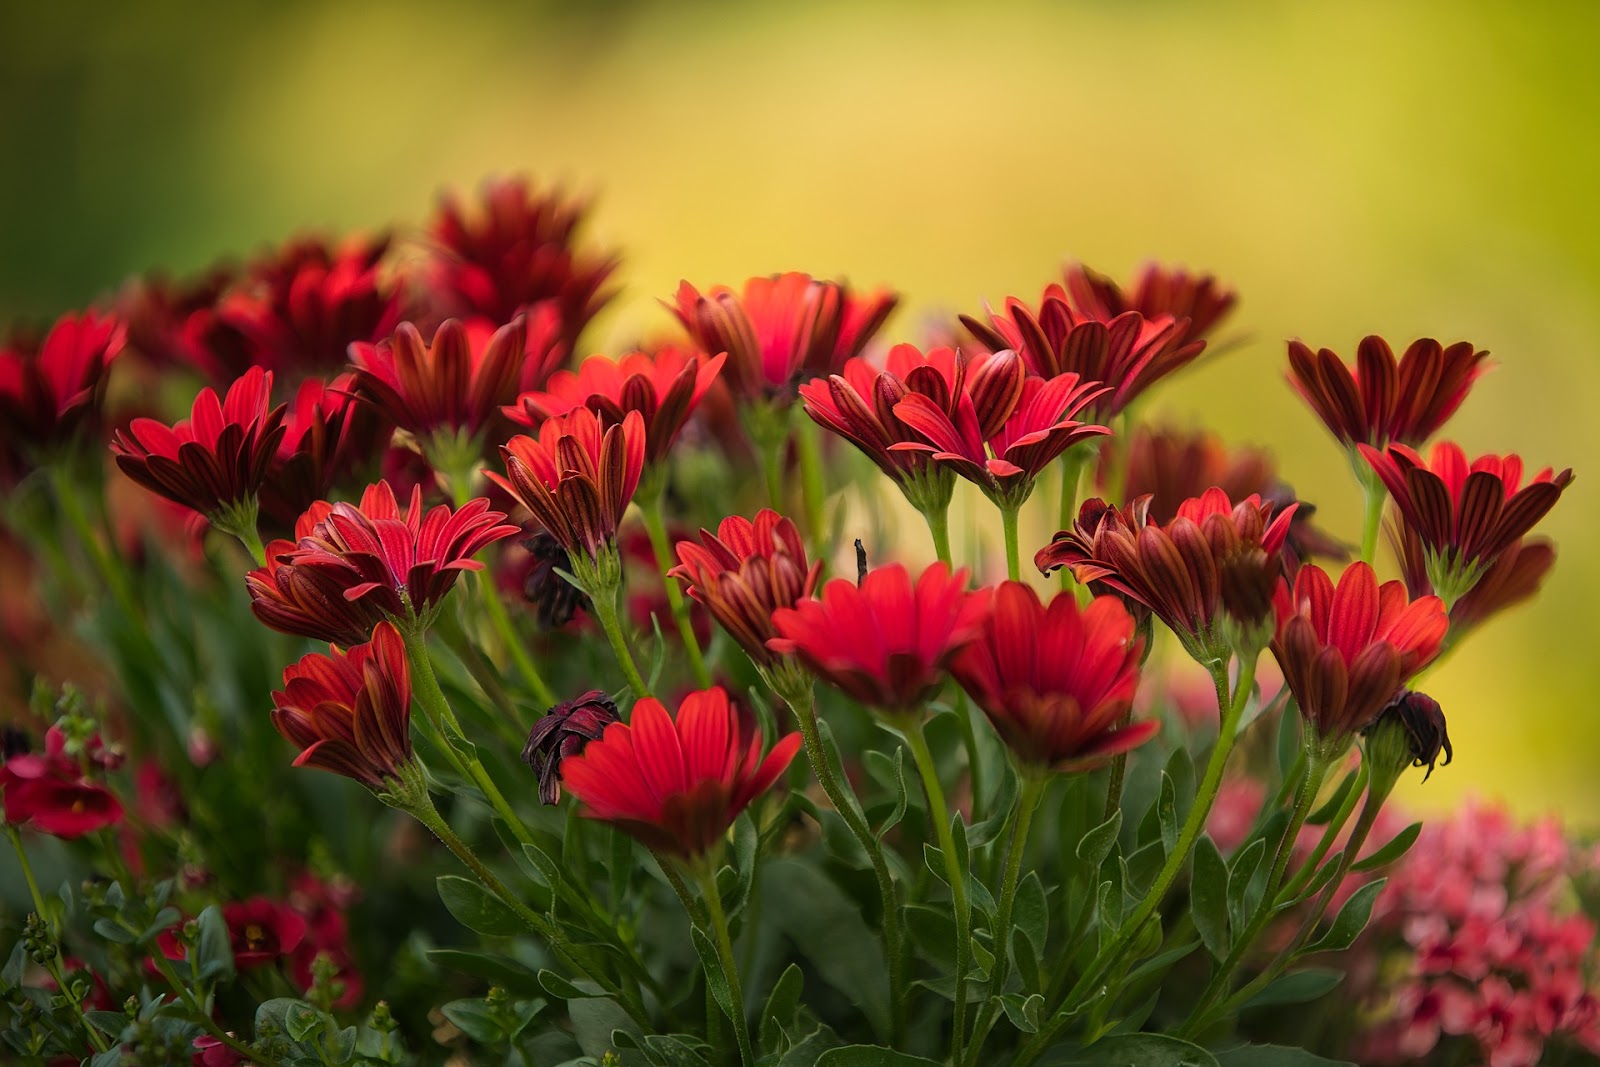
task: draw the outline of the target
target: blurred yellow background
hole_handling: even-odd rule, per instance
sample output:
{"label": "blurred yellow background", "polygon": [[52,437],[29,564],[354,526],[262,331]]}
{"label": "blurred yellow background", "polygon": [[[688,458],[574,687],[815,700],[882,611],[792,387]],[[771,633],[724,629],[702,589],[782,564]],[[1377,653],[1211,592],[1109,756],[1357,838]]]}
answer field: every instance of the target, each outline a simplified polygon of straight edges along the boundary
{"label": "blurred yellow background", "polygon": [[1351,353],[1361,334],[1473,340],[1498,362],[1450,428],[1470,451],[1518,451],[1533,465],[1574,466],[1581,478],[1543,526],[1563,552],[1543,598],[1486,628],[1429,684],[1448,712],[1459,759],[1406,799],[1429,811],[1476,790],[1589,825],[1599,822],[1600,652],[1595,645],[1600,566],[1583,548],[1600,515],[1593,481],[1600,355],[1600,80],[1593,74],[1600,6],[1469,3],[938,3],[674,4],[610,1],[585,5],[322,3],[211,5],[4,5],[0,77],[0,316],[44,316],[84,302],[149,266],[188,270],[308,228],[365,228],[422,220],[438,188],[516,170],[599,194],[592,235],[624,251],[623,296],[589,337],[596,345],[666,326],[657,304],[682,277],[705,285],[788,268],[894,285],[907,297],[885,338],[920,339],[928,321],[1014,293],[1032,301],[1069,256],[1121,277],[1149,256],[1211,270],[1238,286],[1244,302],[1231,323],[1250,343],[1159,388],[1154,412],[1274,448],[1289,480],[1322,507],[1327,526],[1354,541],[1359,503],[1342,454],[1282,381],[1285,336]]}

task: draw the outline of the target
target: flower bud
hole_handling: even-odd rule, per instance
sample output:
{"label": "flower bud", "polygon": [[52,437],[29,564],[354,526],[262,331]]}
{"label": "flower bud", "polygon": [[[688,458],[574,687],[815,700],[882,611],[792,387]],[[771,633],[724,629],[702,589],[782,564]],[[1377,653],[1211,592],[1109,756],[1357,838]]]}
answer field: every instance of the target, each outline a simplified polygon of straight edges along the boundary
{"label": "flower bud", "polygon": [[1446,765],[1453,759],[1453,750],[1448,736],[1445,718],[1438,703],[1426,694],[1403,689],[1364,732],[1367,739],[1366,752],[1375,776],[1381,774],[1395,777],[1408,766],[1427,767],[1424,782],[1431,774],[1442,751]]}

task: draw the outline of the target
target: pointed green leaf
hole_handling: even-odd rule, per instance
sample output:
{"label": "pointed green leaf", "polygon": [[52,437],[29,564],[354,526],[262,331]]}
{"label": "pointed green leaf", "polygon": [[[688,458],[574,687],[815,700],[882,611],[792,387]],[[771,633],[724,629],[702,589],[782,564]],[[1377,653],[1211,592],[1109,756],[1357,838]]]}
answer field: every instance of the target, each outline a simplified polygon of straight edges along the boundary
{"label": "pointed green leaf", "polygon": [[1228,912],[1228,870],[1220,853],[1208,834],[1202,834],[1197,840],[1193,858],[1190,899],[1192,916],[1197,932],[1209,952],[1219,960],[1226,956],[1230,947]]}
{"label": "pointed green leaf", "polygon": [[1354,872],[1363,872],[1380,868],[1396,861],[1405,855],[1416,841],[1423,826],[1419,821],[1406,827],[1382,847],[1370,855],[1359,860],[1350,868]]}
{"label": "pointed green leaf", "polygon": [[735,1007],[729,985],[716,948],[710,936],[698,926],[693,926],[691,930],[694,946],[699,957],[708,987],[717,1003],[729,1020],[735,1018]]}
{"label": "pointed green leaf", "polygon": [[1299,1048],[1274,1045],[1256,1045],[1252,1044],[1217,1053],[1216,1059],[1220,1067],[1358,1067],[1352,1061],[1327,1059]]}
{"label": "pointed green leaf", "polygon": [[1043,954],[1047,943],[1048,929],[1048,910],[1045,891],[1039,873],[1035,870],[1028,873],[1018,885],[1013,904],[1013,918],[1017,929],[1024,934],[1036,954]]}
{"label": "pointed green leaf", "polygon": [[797,964],[790,963],[774,985],[760,1016],[758,1037],[761,1048],[770,1051],[776,1051],[777,1036],[794,1025],[803,988],[803,975]]}
{"label": "pointed green leaf", "polygon": [[1305,949],[1303,954],[1328,951],[1341,951],[1351,946],[1366,926],[1377,898],[1386,883],[1386,879],[1378,879],[1359,888],[1344,904],[1327,933],[1314,944]]}
{"label": "pointed green leaf", "polygon": [[1160,792],[1156,807],[1160,836],[1165,852],[1169,854],[1175,848],[1180,830],[1176,806],[1176,792],[1173,780],[1164,770],[1161,776]]}
{"label": "pointed green leaf", "polygon": [[1109,853],[1116,842],[1122,821],[1122,813],[1120,807],[1111,817],[1084,835],[1077,845],[1076,854],[1079,859],[1092,868],[1099,867]]}
{"label": "pointed green leaf", "polygon": [[479,882],[455,875],[440,875],[436,882],[438,894],[448,910],[461,924],[479,933],[497,936],[509,936],[526,932],[526,926],[521,918]]}
{"label": "pointed green leaf", "polygon": [[1283,975],[1268,985],[1246,1003],[1245,1007],[1250,1008],[1309,1003],[1323,996],[1340,984],[1344,977],[1344,971],[1324,968],[1309,968]]}
{"label": "pointed green leaf", "polygon": [[865,1045],[849,1045],[828,1050],[815,1060],[815,1067],[940,1067],[935,1061],[898,1052],[881,1046]]}
{"label": "pointed green leaf", "polygon": [[194,951],[196,968],[201,982],[214,983],[231,979],[234,973],[234,958],[228,928],[219,908],[214,905],[203,910],[197,919],[198,932]]}
{"label": "pointed green leaf", "polygon": [[1251,912],[1248,901],[1249,886],[1255,877],[1265,852],[1265,840],[1258,837],[1235,856],[1229,875],[1227,897],[1229,914],[1233,928],[1241,929],[1248,923]]}

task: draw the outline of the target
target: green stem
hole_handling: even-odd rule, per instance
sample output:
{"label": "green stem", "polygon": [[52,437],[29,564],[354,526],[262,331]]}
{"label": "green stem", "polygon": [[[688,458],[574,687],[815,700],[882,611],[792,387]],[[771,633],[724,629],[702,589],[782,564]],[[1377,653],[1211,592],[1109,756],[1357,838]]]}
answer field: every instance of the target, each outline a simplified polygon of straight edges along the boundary
{"label": "green stem", "polygon": [[769,502],[771,507],[781,513],[785,511],[785,497],[783,483],[784,454],[786,439],[781,439],[774,443],[759,438],[757,442],[761,455]]}
{"label": "green stem", "polygon": [[164,979],[189,1009],[195,1021],[211,1036],[236,1053],[244,1057],[244,1062],[257,1064],[261,1067],[277,1067],[277,1061],[241,1042],[226,1032],[202,1006],[188,986],[180,980],[168,959],[158,950],[151,955],[150,959]]}
{"label": "green stem", "polygon": [[[1084,471],[1089,467],[1098,453],[1093,442],[1072,446],[1061,458],[1061,480],[1059,508],[1059,530],[1071,530],[1077,515],[1077,504]],[[1060,583],[1063,590],[1072,589],[1076,584],[1070,567],[1062,567],[1060,571]]]}
{"label": "green stem", "polygon": [[698,877],[714,935],[717,953],[728,991],[731,1009],[728,1013],[734,1029],[743,1067],[753,1067],[755,1058],[743,1006],[743,997],[727,919],[721,900],[712,864],[704,864]]}
{"label": "green stem", "polygon": [[949,505],[947,500],[942,507],[932,508],[922,513],[933,540],[937,558],[948,566],[953,566],[949,532]]}
{"label": "green stem", "polygon": [[825,521],[826,487],[821,457],[820,427],[805,414],[803,406],[795,403],[792,408],[792,417],[799,425],[793,432],[799,459],[804,503],[813,552],[820,556],[824,555],[827,544]]}
{"label": "green stem", "polygon": [[1387,497],[1387,490],[1381,481],[1369,472],[1369,476],[1360,478],[1364,495],[1364,517],[1361,547],[1361,560],[1371,565],[1375,559],[1380,526]]}
{"label": "green stem", "polygon": [[43,897],[38,885],[27,854],[22,844],[20,832],[16,827],[10,824],[5,824],[5,830],[19,858],[19,862],[36,911],[42,920],[48,921],[48,914],[43,903]]}
{"label": "green stem", "polygon": [[1330,850],[1357,803],[1365,791],[1367,780],[1367,765],[1364,760],[1346,781],[1353,779],[1339,809],[1329,821],[1317,846],[1298,872],[1285,884],[1282,895],[1291,899],[1303,889],[1315,875],[1317,869]]}
{"label": "green stem", "polygon": [[248,526],[239,530],[233,531],[235,535],[249,552],[257,567],[265,567],[266,561],[264,546],[257,530],[254,526]]}
{"label": "green stem", "polygon": [[479,573],[483,600],[492,624],[535,698],[547,710],[558,702],[554,693],[542,677],[515,628],[492,573],[487,569]]}
{"label": "green stem", "polygon": [[1003,522],[1008,578],[1013,581],[1020,581],[1020,561],[1018,524],[1020,507],[1002,507],[1001,511]]}
{"label": "green stem", "polygon": [[655,559],[664,584],[671,614],[675,622],[697,685],[702,689],[712,686],[712,677],[695,634],[688,604],[683,595],[678,581],[669,574],[673,564],[666,528],[663,508],[666,479],[660,478],[660,487],[650,500],[641,500],[641,509]]}
{"label": "green stem", "polygon": [[956,854],[948,809],[933,757],[926,741],[921,713],[916,712],[902,720],[901,726],[919,772],[928,802],[928,814],[934,825],[954,906],[956,935],[955,954],[954,1011],[951,1041],[951,1063],[962,1064],[967,1013],[966,992],[970,962],[971,916],[963,864]]}
{"label": "green stem", "polygon": [[643,699],[652,695],[629,650],[620,623],[618,610],[620,595],[620,586],[606,590],[589,590],[594,612],[606,636],[618,664],[636,699]]}
{"label": "green stem", "polygon": [[119,607],[130,622],[138,624],[143,615],[128,583],[126,572],[117,563],[95,530],[84,507],[76,484],[62,464],[52,464],[47,469],[51,488],[69,524],[103,580],[110,589]]}

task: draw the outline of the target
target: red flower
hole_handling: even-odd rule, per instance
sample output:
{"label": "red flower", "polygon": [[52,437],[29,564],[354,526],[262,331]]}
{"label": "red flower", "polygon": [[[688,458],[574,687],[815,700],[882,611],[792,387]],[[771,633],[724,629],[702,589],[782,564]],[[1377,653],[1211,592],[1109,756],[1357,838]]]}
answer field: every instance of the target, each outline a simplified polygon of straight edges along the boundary
{"label": "red flower", "polygon": [[1149,320],[1136,311],[1127,311],[1108,321],[1074,308],[1064,288],[1056,283],[1046,289],[1037,314],[1017,298],[1008,298],[1004,313],[991,312],[988,327],[969,315],[960,319],[979,344],[992,353],[1012,349],[1020,354],[1031,375],[1049,380],[1072,372],[1084,381],[1102,383],[1107,391],[1097,399],[1092,416],[1109,420],[1159,379],[1188,364],[1204,350],[1204,340],[1188,340],[1189,321],[1163,316]]}
{"label": "red flower", "polygon": [[[229,932],[235,967],[242,971],[272,964],[293,952],[306,938],[307,921],[291,906],[262,897],[222,905],[222,916]],[[172,928],[157,936],[157,945],[168,960],[184,961],[188,952]]]}
{"label": "red flower", "polygon": [[284,689],[273,693],[272,721],[279,733],[302,750],[293,765],[318,767],[354,779],[374,791],[386,791],[413,757],[409,728],[411,691],[404,643],[396,627],[383,621],[374,628],[371,641],[342,652],[334,645],[328,655],[310,654],[284,670]]}
{"label": "red flower", "polygon": [[821,573],[821,560],[808,566],[803,542],[793,521],[770,509],[762,509],[753,522],[740,516],[729,516],[720,523],[716,535],[702,528],[699,543],[687,540],[676,543],[677,564],[668,574],[682,581],[689,596],[706,607],[722,627],[734,638],[759,667],[775,663],[780,657],[767,643],[778,635],[772,616],[779,608],[791,608],[811,596]]}
{"label": "red flower", "polygon": [[[235,281],[239,273],[237,266],[217,263],[197,275],[177,281],[157,273],[133,280],[117,300],[117,310],[127,323],[127,344],[155,367],[185,367],[209,373],[218,369],[207,354],[218,328],[215,310],[222,296]],[[225,384],[251,365],[248,356],[241,350],[238,355],[222,361],[239,371],[224,374],[221,382]],[[244,342],[228,331],[228,336],[241,346]]]}
{"label": "red flower", "polygon": [[1106,427],[1075,421],[1074,416],[1106,391],[1096,382],[1081,382],[1076,374],[1065,374],[1046,380],[1026,376],[1016,353],[1002,352],[986,359],[967,377],[964,392],[954,397],[953,412],[921,393],[909,394],[894,407],[895,415],[921,439],[891,444],[890,451],[920,451],[978,486],[1000,507],[1019,507],[1031,493],[1036,477],[1072,445],[1111,433]]}
{"label": "red flower", "polygon": [[1324,741],[1339,747],[1371,723],[1395,696],[1402,685],[1437,655],[1449,624],[1442,600],[1431,596],[1408,601],[1402,582],[1387,582],[1380,588],[1371,566],[1358,561],[1344,570],[1337,587],[1322,568],[1309,564],[1299,569],[1291,596],[1287,582],[1281,585],[1276,603],[1277,629],[1271,648],[1306,720]]}
{"label": "red flower", "polygon": [[1528,532],[1551,509],[1574,477],[1569,468],[1557,474],[1547,467],[1522,485],[1523,466],[1520,457],[1485,455],[1469,463],[1462,449],[1450,441],[1435,445],[1428,461],[1405,445],[1393,445],[1384,453],[1362,443],[1356,447],[1388,489],[1404,523],[1421,541],[1427,561],[1427,569],[1433,589],[1451,604],[1473,586],[1482,572],[1503,551]]}
{"label": "red flower", "polygon": [[1082,264],[1070,264],[1065,271],[1065,285],[1072,307],[1083,315],[1108,323],[1128,311],[1135,311],[1151,321],[1166,316],[1187,322],[1180,344],[1188,344],[1203,339],[1232,309],[1237,300],[1237,293],[1220,284],[1213,275],[1195,275],[1181,269],[1170,269],[1151,262],[1142,269],[1130,292],[1125,292],[1114,281]]}
{"label": "red flower", "polygon": [[0,795],[3,799],[4,821],[10,825],[26,825],[41,833],[65,839],[77,838],[122,822],[124,815],[122,804],[110,790],[88,778],[79,762],[66,752],[66,735],[56,726],[46,733],[46,748],[43,754],[22,752],[8,757],[0,767]]}
{"label": "red flower", "polygon": [[208,1034],[202,1034],[194,1038],[192,1045],[194,1052],[191,1058],[192,1067],[236,1067],[246,1062],[244,1057],[218,1039]]}
{"label": "red flower", "polygon": [[210,387],[202,389],[193,404],[190,418],[169,426],[150,418],[135,418],[127,429],[114,434],[112,445],[117,464],[131,479],[149,490],[204,514],[215,524],[237,521],[236,512],[252,518],[257,494],[275,458],[282,437],[285,406],[269,407],[273,376],[260,368],[252,368],[230,386],[222,402]]}
{"label": "red flower", "polygon": [[599,418],[587,408],[578,408],[567,414],[546,419],[535,438],[519,434],[501,447],[508,476],[489,472],[489,477],[526,507],[534,518],[571,553],[597,557],[604,546],[613,544],[618,526],[635,492],[644,467],[646,451],[645,430],[641,414],[630,410],[619,424],[603,430]]}
{"label": "red flower", "polygon": [[620,721],[615,703],[601,690],[591,690],[570,701],[557,704],[535,723],[527,739],[522,755],[537,777],[541,804],[552,805],[558,803],[561,795],[561,769],[564,762],[581,754],[588,743],[600,739],[607,726]]}
{"label": "red flower", "polygon": [[506,321],[541,304],[557,317],[559,342],[569,351],[586,324],[613,295],[604,285],[619,263],[615,256],[578,248],[577,238],[589,206],[585,201],[534,189],[525,178],[504,178],[483,183],[479,204],[469,209],[453,194],[444,194],[428,231],[440,250],[428,266],[426,276],[428,292],[439,302],[441,314]]}
{"label": "red flower", "polygon": [[124,344],[125,329],[118,319],[92,312],[62,315],[39,344],[17,335],[0,348],[0,474],[10,469],[20,473],[25,456],[38,454],[70,442],[79,429],[96,418],[104,397],[107,369]]}
{"label": "red flower", "polygon": [[914,584],[905,567],[897,563],[868,572],[860,585],[841,578],[826,583],[819,599],[799,601],[794,608],[779,608],[771,618],[779,636],[768,641],[768,647],[779,654],[796,656],[808,669],[861,703],[890,715],[918,713],[943,685],[944,673],[959,651],[979,635],[984,601],[966,593],[967,571],[952,572],[944,562],[931,565]]}
{"label": "red flower", "polygon": [[356,368],[363,394],[387,419],[423,440],[437,433],[464,433],[473,439],[499,417],[501,407],[515,397],[522,368],[527,332],[527,322],[520,316],[487,337],[474,338],[466,325],[455,319],[444,321],[427,345],[411,323],[401,323],[391,339],[379,344],[354,344],[349,357]]}
{"label": "red flower", "polygon": [[739,713],[720,686],[688,694],[673,718],[655,698],[643,698],[634,705],[630,723],[610,723],[599,740],[589,742],[580,754],[562,761],[561,783],[579,799],[587,816],[607,822],[650,847],[690,861],[712,850],[751,801],[772,786],[792,760],[802,740],[797,732],[784,736],[763,759],[761,734],[749,715]]}
{"label": "red flower", "polygon": [[348,372],[327,383],[312,377],[302,382],[287,410],[276,458],[259,490],[259,510],[263,523],[277,530],[292,530],[298,517],[316,501],[328,497],[338,480],[373,458],[389,431],[372,409],[357,402],[354,392],[356,377]]}
{"label": "red flower", "polygon": [[639,412],[645,425],[647,462],[656,463],[664,458],[693,411],[717,377],[727,356],[723,353],[711,358],[667,345],[654,353],[636,352],[616,360],[596,355],[584,361],[577,371],[556,371],[541,391],[525,392],[503,413],[517,424],[536,430],[546,418],[586,407],[598,415],[604,428],[621,424],[630,410]]}
{"label": "red flower", "polygon": [[1251,558],[1260,565],[1274,565],[1283,546],[1296,505],[1281,510],[1253,495],[1234,505],[1223,490],[1214,487],[1179,507],[1177,516],[1165,526],[1149,522],[1149,498],[1142,497],[1120,512],[1097,499],[1084,503],[1075,529],[1058,533],[1052,543],[1037,553],[1035,563],[1045,574],[1066,565],[1080,583],[1097,583],[1147,607],[1178,636],[1188,653],[1203,664],[1226,659],[1231,647],[1220,627],[1224,613],[1224,577],[1236,560]]}
{"label": "red flower", "polygon": [[1487,369],[1486,353],[1463,341],[1446,347],[1430,337],[1414,341],[1397,362],[1388,343],[1374,334],[1359,342],[1355,375],[1331,349],[1312,350],[1298,340],[1289,341],[1290,383],[1341,443],[1348,447],[1361,444],[1383,447],[1391,443],[1417,447],[1439,430],[1463,402],[1476,379]]}
{"label": "red flower", "polygon": [[389,619],[408,626],[427,626],[462,571],[481,569],[483,565],[471,558],[484,547],[520,531],[481,498],[470,501],[457,512],[442,504],[423,514],[420,489],[414,489],[408,508],[403,514],[387,481],[366,489],[359,505],[316,503],[297,523],[298,544],[280,541],[268,546],[266,566],[250,572],[246,578],[254,613],[264,624],[283,632],[350,645],[365,642],[379,623]]}
{"label": "red flower", "polygon": [[1020,762],[1067,772],[1092,768],[1151,739],[1161,729],[1158,722],[1126,723],[1138,681],[1144,642],[1135,636],[1135,621],[1115,597],[1098,597],[1081,613],[1072,594],[1058,594],[1047,608],[1028,585],[1005,581],[988,598],[978,639],[961,650],[950,667],[954,677],[985,713]]}
{"label": "red flower", "polygon": [[847,360],[859,354],[894,309],[899,297],[885,289],[866,297],[856,295],[844,284],[817,280],[802,272],[749,278],[740,294],[719,285],[703,295],[686,281],[680,284],[673,310],[701,351],[728,353],[725,379],[736,396],[746,400],[791,393],[800,373],[827,374],[841,368]]}

